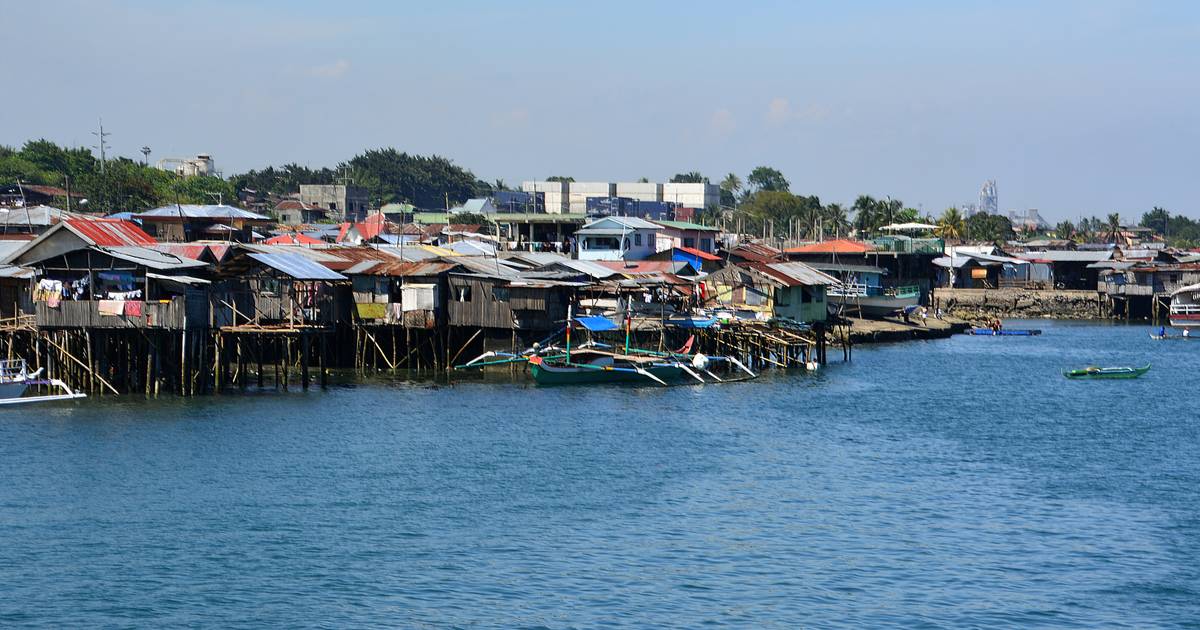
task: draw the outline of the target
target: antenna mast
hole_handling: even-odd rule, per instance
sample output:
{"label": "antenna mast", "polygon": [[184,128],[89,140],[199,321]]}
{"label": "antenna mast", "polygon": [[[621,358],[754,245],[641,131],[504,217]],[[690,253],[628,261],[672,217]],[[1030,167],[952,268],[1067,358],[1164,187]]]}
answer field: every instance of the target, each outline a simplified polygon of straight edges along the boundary
{"label": "antenna mast", "polygon": [[106,154],[107,144],[106,139],[111,133],[105,132],[103,127],[102,118],[99,118],[99,131],[91,133],[98,138],[98,145],[92,147],[98,149],[100,153],[100,166],[101,174],[105,173]]}

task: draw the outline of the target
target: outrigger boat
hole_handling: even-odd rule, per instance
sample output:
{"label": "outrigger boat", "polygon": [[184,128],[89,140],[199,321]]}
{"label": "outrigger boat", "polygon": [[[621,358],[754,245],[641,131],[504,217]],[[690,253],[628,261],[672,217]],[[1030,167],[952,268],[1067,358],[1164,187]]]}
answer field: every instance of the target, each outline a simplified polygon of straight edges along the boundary
{"label": "outrigger boat", "polygon": [[[590,330],[614,330],[619,327],[608,318],[594,317],[572,318],[568,307],[568,322],[565,328],[565,347],[537,344],[520,354],[488,352],[455,369],[481,368],[491,365],[527,363],[535,381],[540,385],[652,382],[663,386],[690,378],[700,383],[741,381],[757,377],[754,373],[734,357],[709,356],[692,352],[694,335],[678,351],[664,352],[629,347],[631,320],[625,319],[625,346],[621,351],[608,344],[589,341],[571,348],[571,329],[577,320]],[[709,369],[722,361],[741,370],[746,376],[730,378],[722,378]]]}
{"label": "outrigger boat", "polygon": [[[0,360],[0,405],[67,400],[87,397],[86,394],[74,391],[62,381],[57,379],[43,379],[39,378],[44,368],[39,368],[33,372],[29,372],[26,362],[20,358],[12,360]],[[65,393],[34,396],[24,396],[27,390],[35,386],[47,386],[60,389]]]}
{"label": "outrigger boat", "polygon": [[1043,332],[1039,329],[1009,329],[975,328],[967,330],[967,334],[979,336],[1037,336]]}
{"label": "outrigger boat", "polygon": [[1086,368],[1070,370],[1062,373],[1067,379],[1130,379],[1137,378],[1148,371],[1152,367],[1148,364],[1143,367],[1100,367],[1090,366]]}

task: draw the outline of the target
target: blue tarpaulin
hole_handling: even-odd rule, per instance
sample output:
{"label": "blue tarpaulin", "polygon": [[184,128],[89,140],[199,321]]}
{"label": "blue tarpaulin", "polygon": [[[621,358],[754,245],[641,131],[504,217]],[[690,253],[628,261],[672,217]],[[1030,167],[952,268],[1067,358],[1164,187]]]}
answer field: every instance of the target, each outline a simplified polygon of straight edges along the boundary
{"label": "blue tarpaulin", "polygon": [[603,331],[614,330],[619,328],[618,324],[604,317],[598,316],[586,316],[584,317],[576,317],[575,320],[586,329],[590,331]]}

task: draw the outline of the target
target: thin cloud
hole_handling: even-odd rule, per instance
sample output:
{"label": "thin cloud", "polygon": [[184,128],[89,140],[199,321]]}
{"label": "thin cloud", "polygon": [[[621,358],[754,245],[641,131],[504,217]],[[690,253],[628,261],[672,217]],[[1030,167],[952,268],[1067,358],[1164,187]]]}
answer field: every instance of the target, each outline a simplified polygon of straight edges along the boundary
{"label": "thin cloud", "polygon": [[727,109],[722,108],[715,111],[710,118],[709,127],[714,134],[720,136],[726,136],[732,133],[736,127],[736,122],[731,112]]}
{"label": "thin cloud", "polygon": [[351,65],[349,61],[343,59],[332,63],[314,66],[309,69],[309,74],[314,77],[328,79],[334,79],[342,77],[349,70]]}

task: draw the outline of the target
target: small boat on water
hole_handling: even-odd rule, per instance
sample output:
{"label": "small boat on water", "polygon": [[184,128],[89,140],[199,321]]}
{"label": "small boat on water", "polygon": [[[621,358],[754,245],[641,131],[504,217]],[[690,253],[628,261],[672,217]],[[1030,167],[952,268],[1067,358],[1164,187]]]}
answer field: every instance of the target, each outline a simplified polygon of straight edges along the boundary
{"label": "small boat on water", "polygon": [[1138,378],[1149,370],[1151,366],[1148,364],[1143,367],[1099,367],[1091,366],[1084,368],[1071,370],[1063,372],[1064,376],[1069,379],[1129,379]]}
{"label": "small boat on water", "polygon": [[967,330],[967,334],[979,336],[1037,336],[1043,332],[1039,329],[1009,329],[975,328]]}
{"label": "small boat on water", "polygon": [[[75,392],[61,380],[55,379],[39,379],[43,369],[39,368],[33,372],[29,372],[26,362],[20,358],[12,360],[0,360],[0,405],[33,403],[84,398],[86,394]],[[33,396],[24,396],[30,387],[46,386],[58,389],[65,393]]]}

